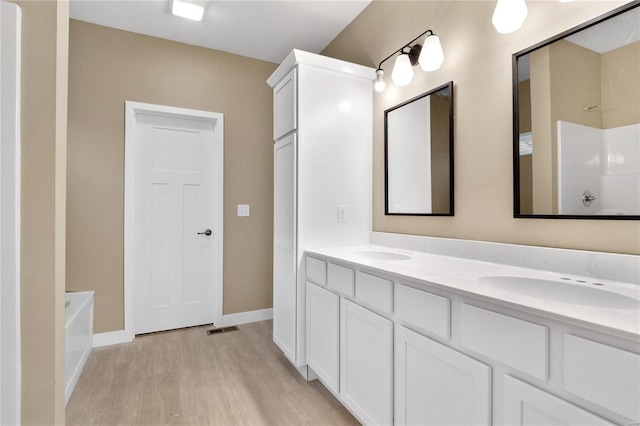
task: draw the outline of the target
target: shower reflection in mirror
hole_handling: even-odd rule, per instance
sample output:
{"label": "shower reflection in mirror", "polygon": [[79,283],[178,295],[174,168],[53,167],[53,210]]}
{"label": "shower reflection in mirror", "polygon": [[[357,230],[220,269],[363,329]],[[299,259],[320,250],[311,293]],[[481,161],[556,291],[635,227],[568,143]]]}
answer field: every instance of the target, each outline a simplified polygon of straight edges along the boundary
{"label": "shower reflection in mirror", "polygon": [[639,218],[640,212],[640,24],[640,6],[637,2],[631,7],[620,9],[552,39],[514,55],[514,123],[515,217],[548,217]]}

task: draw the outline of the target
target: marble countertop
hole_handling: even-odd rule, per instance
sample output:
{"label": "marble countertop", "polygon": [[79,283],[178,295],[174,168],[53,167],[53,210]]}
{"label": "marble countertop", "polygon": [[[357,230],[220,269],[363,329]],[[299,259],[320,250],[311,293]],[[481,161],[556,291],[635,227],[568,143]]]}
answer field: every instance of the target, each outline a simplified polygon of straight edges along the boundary
{"label": "marble countertop", "polygon": [[[307,249],[306,253],[353,266],[360,266],[402,280],[406,280],[434,288],[456,293],[545,317],[585,327],[635,341],[640,340],[640,286],[634,284],[521,267],[457,257],[426,253],[373,245],[314,249]],[[536,296],[529,292],[507,289],[492,284],[493,277],[525,277],[524,284],[554,286],[555,281],[559,287],[572,286],[555,300],[546,296],[544,291]],[[615,307],[597,307],[599,292],[616,294],[602,294],[602,300],[613,298],[628,302]],[[578,304],[574,300],[582,288],[592,296],[585,304]],[[403,258],[398,260],[372,259],[382,252]]]}

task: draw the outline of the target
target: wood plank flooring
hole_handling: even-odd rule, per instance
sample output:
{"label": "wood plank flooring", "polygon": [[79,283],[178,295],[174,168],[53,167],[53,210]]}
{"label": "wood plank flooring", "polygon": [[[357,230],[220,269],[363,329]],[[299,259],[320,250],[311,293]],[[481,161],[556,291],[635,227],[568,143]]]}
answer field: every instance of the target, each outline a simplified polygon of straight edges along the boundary
{"label": "wood plank flooring", "polygon": [[284,357],[272,340],[272,320],[249,324],[240,325],[238,331],[208,335],[205,331],[211,327],[196,328],[139,337],[130,343],[94,349],[66,409],[66,425],[326,425],[358,425],[357,421],[318,381],[306,382]]}

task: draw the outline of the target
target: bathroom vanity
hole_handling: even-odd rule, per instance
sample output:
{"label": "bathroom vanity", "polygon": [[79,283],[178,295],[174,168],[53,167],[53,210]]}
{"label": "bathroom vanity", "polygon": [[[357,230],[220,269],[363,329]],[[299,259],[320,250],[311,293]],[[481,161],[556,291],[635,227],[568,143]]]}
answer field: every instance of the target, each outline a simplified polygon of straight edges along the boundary
{"label": "bathroom vanity", "polygon": [[484,253],[500,251],[495,246],[501,246],[504,263],[373,245],[306,250],[306,362],[322,382],[363,424],[397,424],[532,425],[549,424],[589,425],[636,424],[640,418],[640,288],[637,282],[638,256],[622,256],[615,268],[626,283],[600,277],[605,271],[577,275],[581,268],[597,268],[600,254],[576,254],[584,257],[566,262],[569,250],[552,250],[548,256],[565,259],[567,272],[554,271],[554,261],[548,261],[550,271],[509,263],[508,251],[519,246],[473,242],[485,246]]}

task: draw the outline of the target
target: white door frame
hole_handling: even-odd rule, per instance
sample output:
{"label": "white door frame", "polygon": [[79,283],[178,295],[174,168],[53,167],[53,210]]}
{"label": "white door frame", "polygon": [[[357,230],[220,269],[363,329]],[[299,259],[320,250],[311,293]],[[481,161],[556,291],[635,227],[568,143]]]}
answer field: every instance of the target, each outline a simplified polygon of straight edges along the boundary
{"label": "white door frame", "polygon": [[21,97],[20,93],[21,81],[21,9],[15,4],[3,1],[0,5],[0,42],[1,46],[0,67],[0,139],[2,143],[0,147],[0,265],[0,361],[0,424],[21,424],[21,321],[20,298],[20,261],[21,181],[21,141],[20,114]]}
{"label": "white door frame", "polygon": [[135,235],[135,185],[136,167],[135,148],[136,144],[135,131],[138,113],[171,117],[193,119],[212,122],[214,126],[214,182],[213,186],[214,194],[214,218],[213,223],[214,237],[214,257],[213,261],[214,269],[214,293],[213,313],[214,323],[222,326],[223,268],[223,195],[224,138],[223,115],[224,114],[127,101],[125,101],[125,174],[124,197],[124,289],[125,341],[132,341],[135,336]]}

